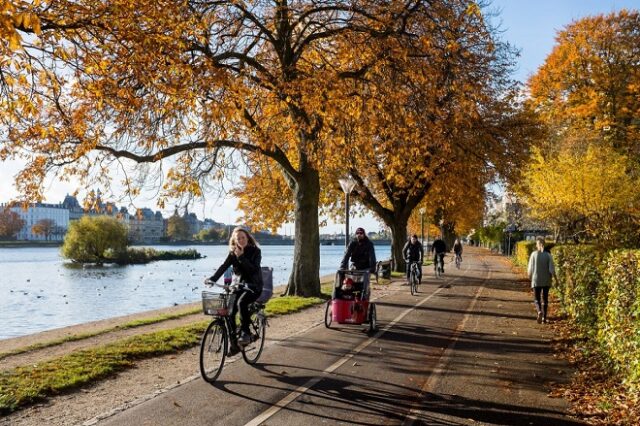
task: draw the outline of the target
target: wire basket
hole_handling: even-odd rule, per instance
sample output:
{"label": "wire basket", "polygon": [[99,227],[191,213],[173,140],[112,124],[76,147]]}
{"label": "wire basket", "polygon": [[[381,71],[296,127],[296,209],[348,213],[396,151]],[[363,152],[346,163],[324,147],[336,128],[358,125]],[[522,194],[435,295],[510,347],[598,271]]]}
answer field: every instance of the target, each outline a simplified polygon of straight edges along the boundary
{"label": "wire basket", "polygon": [[230,310],[235,300],[235,294],[231,293],[227,294],[223,293],[216,293],[203,290],[202,295],[203,312],[205,315],[220,316],[225,316],[229,315]]}

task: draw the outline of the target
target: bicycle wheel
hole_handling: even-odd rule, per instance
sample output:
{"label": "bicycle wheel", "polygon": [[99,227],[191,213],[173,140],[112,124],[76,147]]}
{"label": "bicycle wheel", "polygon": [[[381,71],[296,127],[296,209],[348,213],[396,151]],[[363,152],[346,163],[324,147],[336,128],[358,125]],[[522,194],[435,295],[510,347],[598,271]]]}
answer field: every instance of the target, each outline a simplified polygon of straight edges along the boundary
{"label": "bicycle wheel", "polygon": [[417,272],[416,274],[415,268],[412,267],[412,269],[410,275],[411,294],[414,295],[417,293],[418,279]]}
{"label": "bicycle wheel", "polygon": [[266,320],[263,311],[259,311],[252,314],[250,327],[251,337],[251,342],[242,348],[242,354],[245,362],[252,365],[257,362],[263,349],[265,337],[266,325]]}
{"label": "bicycle wheel", "polygon": [[226,356],[228,336],[226,327],[217,320],[215,320],[210,323],[202,337],[200,351],[200,369],[202,377],[205,381],[212,383],[216,380],[222,370]]}
{"label": "bicycle wheel", "polygon": [[330,328],[331,327],[332,319],[332,302],[333,301],[329,300],[326,305],[324,323],[326,328]]}
{"label": "bicycle wheel", "polygon": [[377,322],[376,307],[375,303],[371,303],[369,306],[369,324],[368,331],[371,333],[377,330]]}

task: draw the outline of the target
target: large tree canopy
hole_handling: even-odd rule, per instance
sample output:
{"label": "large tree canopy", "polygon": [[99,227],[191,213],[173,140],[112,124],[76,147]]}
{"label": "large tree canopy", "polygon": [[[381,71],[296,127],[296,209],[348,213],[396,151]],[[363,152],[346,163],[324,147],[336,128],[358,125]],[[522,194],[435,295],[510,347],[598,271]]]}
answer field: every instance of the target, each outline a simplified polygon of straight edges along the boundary
{"label": "large tree canopy", "polygon": [[[343,111],[335,128],[338,148],[332,153],[348,166],[347,171],[357,180],[356,199],[373,211],[393,232],[392,250],[398,269],[404,268],[401,250],[407,236],[406,231],[409,220],[425,197],[429,196],[431,223],[445,216],[447,228],[453,231],[457,214],[465,213],[461,205],[471,205],[482,212],[484,185],[500,174],[508,179],[524,158],[535,127],[533,117],[521,108],[517,84],[509,79],[515,53],[508,45],[500,42],[492,28],[486,23],[480,8],[474,2],[453,2],[428,16],[420,13],[413,14],[407,21],[407,31],[415,37],[381,40],[386,52],[394,52],[369,70],[366,81],[358,81],[362,89],[352,89],[357,95],[351,103],[335,106]],[[358,114],[349,114],[354,102],[358,104]]]}
{"label": "large tree canopy", "polygon": [[[211,178],[217,178],[233,157],[225,154],[224,148],[243,150],[253,162],[257,155],[269,157],[277,166],[293,196],[296,239],[293,270],[289,283],[290,294],[319,295],[318,207],[320,194],[320,166],[328,141],[325,124],[335,112],[330,103],[340,103],[343,83],[360,77],[380,58],[375,39],[405,36],[406,21],[411,14],[447,4],[446,0],[378,3],[366,0],[338,1],[262,1],[146,0],[136,1],[65,0],[20,3],[15,16],[38,16],[38,25],[15,18],[16,28],[24,33],[21,50],[13,41],[14,54],[2,65],[3,102],[12,106],[2,112],[4,135],[0,155],[3,159],[23,156],[29,164],[17,179],[21,193],[34,200],[42,197],[43,180],[50,171],[66,178],[101,179],[107,184],[107,172],[129,160],[156,166],[142,168],[141,176],[162,181],[159,205],[179,193],[201,196]],[[140,180],[125,173],[124,185],[132,195],[140,191]],[[342,40],[347,37],[358,37],[360,49]]]}
{"label": "large tree canopy", "polygon": [[586,142],[594,142],[612,147],[635,161],[640,161],[640,12],[623,10],[617,13],[584,18],[573,23],[558,33],[556,45],[536,74],[529,81],[531,105],[541,116],[550,128],[550,136],[545,145],[548,150],[567,143],[580,145]]}

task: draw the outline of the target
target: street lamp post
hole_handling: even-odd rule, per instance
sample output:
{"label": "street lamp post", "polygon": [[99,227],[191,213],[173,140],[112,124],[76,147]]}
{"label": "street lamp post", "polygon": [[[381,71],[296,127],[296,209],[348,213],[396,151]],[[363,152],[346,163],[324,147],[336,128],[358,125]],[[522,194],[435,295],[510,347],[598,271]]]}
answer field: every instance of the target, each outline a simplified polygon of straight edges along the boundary
{"label": "street lamp post", "polygon": [[349,215],[350,205],[349,203],[350,199],[350,195],[357,182],[350,176],[338,179],[340,185],[345,194],[345,247],[348,247],[349,243]]}
{"label": "street lamp post", "polygon": [[424,215],[426,211],[427,210],[423,207],[419,210],[421,217],[421,241],[423,248],[424,246]]}

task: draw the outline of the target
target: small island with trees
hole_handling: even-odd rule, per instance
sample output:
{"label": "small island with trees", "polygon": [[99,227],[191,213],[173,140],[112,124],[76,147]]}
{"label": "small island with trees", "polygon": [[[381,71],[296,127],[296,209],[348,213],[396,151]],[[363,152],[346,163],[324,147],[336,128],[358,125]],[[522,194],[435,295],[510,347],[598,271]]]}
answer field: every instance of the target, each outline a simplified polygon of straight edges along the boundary
{"label": "small island with trees", "polygon": [[197,259],[204,257],[197,251],[192,249],[173,251],[158,250],[151,248],[137,248],[127,247],[127,228],[115,218],[107,216],[85,216],[80,219],[71,223],[61,250],[63,257],[77,263],[94,263],[100,265],[107,263],[113,263],[121,265],[134,264],[142,264],[160,260]]}

